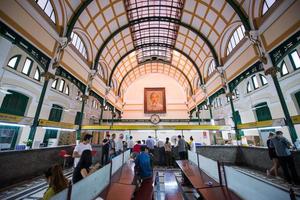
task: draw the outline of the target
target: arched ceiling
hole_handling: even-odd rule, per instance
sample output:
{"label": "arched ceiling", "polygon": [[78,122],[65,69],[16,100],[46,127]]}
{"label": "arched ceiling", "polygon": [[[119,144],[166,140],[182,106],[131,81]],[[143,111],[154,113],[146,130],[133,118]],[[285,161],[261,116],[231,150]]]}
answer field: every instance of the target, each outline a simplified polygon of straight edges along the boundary
{"label": "arched ceiling", "polygon": [[[68,29],[66,35],[68,36],[74,28],[84,30],[87,36],[92,42],[92,56],[96,68],[99,58],[108,65],[109,85],[112,79],[116,79],[119,86],[127,72],[146,61],[153,60],[161,60],[170,64],[160,65],[164,67],[171,65],[177,66],[191,82],[196,75],[202,81],[201,73],[204,62],[209,57],[214,57],[218,66],[220,54],[217,50],[220,49],[223,35],[230,25],[237,22],[243,23],[247,31],[250,29],[248,20],[242,9],[242,5],[247,0],[184,0],[150,0],[87,0],[85,1],[66,1],[66,6],[68,21]],[[135,58],[131,59],[132,52],[134,52]],[[126,87],[127,83],[123,82],[122,87]],[[132,74],[139,76],[141,74],[132,72]],[[179,53],[179,61],[175,52]],[[178,63],[186,63],[179,67]],[[189,63],[185,62],[189,59]]]}

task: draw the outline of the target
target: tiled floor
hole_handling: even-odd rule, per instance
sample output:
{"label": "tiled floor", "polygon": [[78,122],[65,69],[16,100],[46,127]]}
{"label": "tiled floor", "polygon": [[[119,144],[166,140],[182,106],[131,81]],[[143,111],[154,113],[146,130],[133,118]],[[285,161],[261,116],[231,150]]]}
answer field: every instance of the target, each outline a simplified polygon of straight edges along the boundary
{"label": "tiled floor", "polygon": [[[3,200],[16,200],[20,199],[27,200],[34,200],[41,199],[48,186],[48,185],[44,177],[45,176],[40,176],[33,179],[25,181],[21,183],[5,188],[0,191],[0,199]],[[73,168],[64,170],[64,173],[66,177],[70,180],[72,177]]]}
{"label": "tiled floor", "polygon": [[282,178],[276,178],[273,176],[267,176],[267,174],[257,170],[246,168],[247,167],[234,166],[234,168],[241,171],[256,177],[261,179],[262,180],[267,181],[278,186],[283,188],[287,190],[288,190],[291,188],[294,190],[295,194],[300,195],[300,187],[299,185],[297,186],[289,184]]}

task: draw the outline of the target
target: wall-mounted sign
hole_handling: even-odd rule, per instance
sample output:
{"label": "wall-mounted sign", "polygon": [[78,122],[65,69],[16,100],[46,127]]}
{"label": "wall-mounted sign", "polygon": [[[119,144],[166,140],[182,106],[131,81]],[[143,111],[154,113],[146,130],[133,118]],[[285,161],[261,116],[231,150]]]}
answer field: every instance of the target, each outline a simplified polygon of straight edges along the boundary
{"label": "wall-mounted sign", "polygon": [[0,121],[2,122],[11,123],[15,123],[25,125],[32,125],[33,121],[33,118],[26,117],[14,115],[2,113],[0,113]]}
{"label": "wall-mounted sign", "polygon": [[39,126],[48,127],[60,128],[69,129],[76,129],[77,126],[73,124],[69,123],[59,122],[51,121],[43,119],[40,119],[39,122]]}

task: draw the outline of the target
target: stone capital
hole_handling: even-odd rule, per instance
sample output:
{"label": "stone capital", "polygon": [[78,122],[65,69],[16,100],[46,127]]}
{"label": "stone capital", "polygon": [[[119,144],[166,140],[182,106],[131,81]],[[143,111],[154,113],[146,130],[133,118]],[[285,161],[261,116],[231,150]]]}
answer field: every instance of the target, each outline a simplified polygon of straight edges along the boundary
{"label": "stone capital", "polygon": [[46,81],[49,81],[51,79],[55,79],[55,75],[49,72],[44,72],[40,75],[45,78]]}
{"label": "stone capital", "polygon": [[84,93],[81,97],[83,101],[84,101],[88,100],[89,96],[88,95],[84,95]]}
{"label": "stone capital", "polygon": [[273,77],[277,76],[278,69],[276,68],[278,67],[273,67],[275,66],[271,67],[265,70],[265,75],[271,75]]}

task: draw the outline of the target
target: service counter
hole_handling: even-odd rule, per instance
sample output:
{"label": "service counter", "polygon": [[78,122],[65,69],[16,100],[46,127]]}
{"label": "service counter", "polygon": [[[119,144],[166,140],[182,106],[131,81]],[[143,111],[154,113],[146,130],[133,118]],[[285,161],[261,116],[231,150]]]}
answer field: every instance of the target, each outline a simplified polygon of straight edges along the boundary
{"label": "service counter", "polygon": [[[60,157],[59,154],[61,150],[65,150],[71,156],[75,145],[72,146],[63,146],[42,148],[17,151],[16,150],[4,151],[0,151],[0,188],[6,187],[6,186],[38,176],[43,175],[44,171],[53,165],[57,163],[63,165],[64,161],[64,158]],[[93,150],[97,151],[93,158],[93,162],[99,162],[101,158],[101,145],[93,145]],[[73,158],[71,157],[66,159],[67,166],[71,167],[73,162]]]}
{"label": "service counter", "polygon": [[[266,170],[271,168],[272,162],[269,157],[268,153],[268,149],[263,147],[255,147],[233,146],[219,146],[203,146],[197,147],[197,153],[209,158],[229,163],[230,164],[239,165],[266,172]],[[292,151],[293,154],[297,171],[300,175],[300,151]],[[282,172],[279,173],[282,174]]]}

